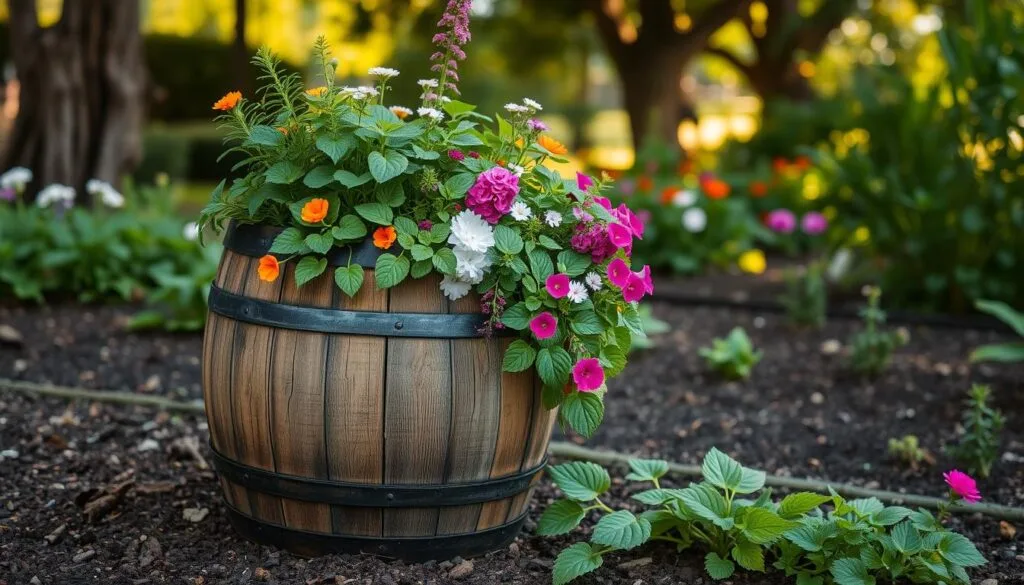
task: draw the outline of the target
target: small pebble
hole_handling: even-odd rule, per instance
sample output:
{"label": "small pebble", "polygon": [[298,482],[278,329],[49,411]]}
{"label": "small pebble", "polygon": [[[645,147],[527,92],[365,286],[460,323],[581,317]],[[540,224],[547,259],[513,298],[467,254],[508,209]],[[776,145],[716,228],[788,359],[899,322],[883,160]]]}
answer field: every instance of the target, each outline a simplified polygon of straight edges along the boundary
{"label": "small pebble", "polygon": [[812,404],[819,405],[824,403],[825,399],[822,393],[818,392],[815,392],[811,395],[810,400]]}
{"label": "small pebble", "polygon": [[981,580],[980,585],[997,585],[999,584],[998,580],[990,578],[989,579]]}
{"label": "small pebble", "polygon": [[19,457],[19,452],[15,450],[11,449],[0,451],[0,460],[5,458],[10,459],[15,459]]}
{"label": "small pebble", "polygon": [[158,442],[152,439],[147,439],[138,444],[137,451],[141,452],[154,451],[159,450],[160,446]]}
{"label": "small pebble", "polygon": [[472,573],[474,569],[474,565],[472,561],[463,561],[450,570],[449,577],[453,579],[460,579],[465,577]]}
{"label": "small pebble", "polygon": [[755,329],[760,329],[764,328],[766,324],[766,320],[760,316],[758,316],[753,319],[753,325]]}
{"label": "small pebble", "polygon": [[78,554],[74,556],[72,560],[77,563],[86,561],[92,558],[96,555],[96,551],[94,549],[90,549]]}
{"label": "small pebble", "polygon": [[183,517],[184,519],[194,523],[198,523],[205,519],[209,514],[209,509],[204,507],[205,508],[187,508],[183,509]]}

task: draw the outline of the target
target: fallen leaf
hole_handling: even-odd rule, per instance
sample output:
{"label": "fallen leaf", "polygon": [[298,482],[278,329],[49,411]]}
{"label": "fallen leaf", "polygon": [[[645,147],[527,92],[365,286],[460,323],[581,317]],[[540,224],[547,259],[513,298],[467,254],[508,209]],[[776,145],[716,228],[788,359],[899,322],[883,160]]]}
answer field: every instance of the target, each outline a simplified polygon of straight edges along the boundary
{"label": "fallen leaf", "polygon": [[999,524],[999,532],[1002,537],[1007,540],[1012,540],[1015,536],[1017,532],[1016,527],[1012,524],[1002,519]]}

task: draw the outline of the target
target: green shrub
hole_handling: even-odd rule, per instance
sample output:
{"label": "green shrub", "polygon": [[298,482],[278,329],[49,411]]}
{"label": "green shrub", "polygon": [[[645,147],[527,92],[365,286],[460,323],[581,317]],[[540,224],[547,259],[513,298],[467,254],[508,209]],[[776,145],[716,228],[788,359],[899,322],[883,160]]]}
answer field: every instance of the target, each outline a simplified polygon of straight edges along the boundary
{"label": "green shrub", "polygon": [[1001,412],[990,406],[991,390],[988,386],[976,384],[969,391],[962,422],[965,432],[957,444],[949,452],[971,473],[984,478],[989,477],[993,463],[998,460],[1001,435],[1005,420]]}
{"label": "green shrub", "polygon": [[704,357],[710,367],[730,379],[735,380],[749,378],[753,368],[762,359],[762,351],[755,350],[745,331],[739,327],[735,327],[725,339],[718,338],[714,339],[710,348],[701,348],[699,354]]}
{"label": "green shrub", "polygon": [[1016,311],[1004,303],[994,301],[980,300],[976,302],[976,307],[980,310],[996,317],[1014,330],[1014,332],[1023,339],[1013,342],[986,345],[975,349],[970,356],[971,362],[993,361],[997,362],[1014,363],[1024,361],[1024,314]]}
{"label": "green shrub", "polygon": [[805,270],[798,272],[791,270],[785,274],[786,290],[779,300],[785,309],[789,321],[794,324],[804,326],[822,327],[826,321],[827,297],[827,288],[824,276],[824,265],[820,262],[812,262]]}
{"label": "green shrub", "polygon": [[882,329],[887,317],[885,313],[880,307],[881,290],[876,287],[867,287],[868,306],[861,310],[860,314],[864,322],[864,329],[854,334],[849,342],[851,348],[850,365],[854,371],[874,377],[882,373],[890,364],[892,352],[907,343],[906,335],[902,330],[890,331]]}

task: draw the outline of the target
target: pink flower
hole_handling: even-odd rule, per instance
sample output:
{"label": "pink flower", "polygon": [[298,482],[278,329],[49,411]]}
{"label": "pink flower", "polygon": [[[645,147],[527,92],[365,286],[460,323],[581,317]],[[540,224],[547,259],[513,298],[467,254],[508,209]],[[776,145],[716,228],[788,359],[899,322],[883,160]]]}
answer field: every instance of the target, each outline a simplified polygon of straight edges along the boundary
{"label": "pink flower", "polygon": [[607,275],[611,283],[617,287],[622,288],[627,285],[631,273],[629,267],[624,260],[620,258],[616,258],[610,262],[607,268]]}
{"label": "pink flower", "polygon": [[793,232],[796,227],[796,219],[794,214],[790,211],[786,209],[777,209],[770,212],[767,217],[766,222],[767,226],[775,232],[788,234]]}
{"label": "pink flower", "polygon": [[460,161],[464,160],[465,156],[461,151],[456,149],[453,149],[448,151],[449,158],[456,161]]}
{"label": "pink flower", "polygon": [[430,220],[422,220],[417,224],[420,230],[424,230],[428,231],[432,229],[433,224]]}
{"label": "pink flower", "polygon": [[[651,219],[651,212],[645,209],[642,209],[635,213],[637,219],[644,225]],[[642,229],[640,236],[642,237]]]}
{"label": "pink flower", "polygon": [[640,272],[634,273],[642,278],[645,292],[648,294],[653,294],[654,291],[653,286],[653,281],[651,275],[651,270],[649,265],[645,265]]}
{"label": "pink flower", "polygon": [[548,339],[555,335],[557,328],[557,319],[550,313],[546,311],[536,316],[530,321],[529,326],[535,337],[539,340]]}
{"label": "pink flower", "polygon": [[955,469],[943,474],[945,481],[952,491],[968,503],[975,503],[982,499],[977,487],[976,482],[972,477],[958,470]]}
{"label": "pink flower", "polygon": [[[619,182],[619,189],[622,194],[627,196],[632,195],[635,191],[635,184],[632,180],[628,179],[624,179]],[[610,209],[610,205],[605,207]]]}
{"label": "pink flower", "polygon": [[594,219],[592,215],[579,207],[573,207],[573,214],[576,219],[581,222],[590,222]]}
{"label": "pink flower", "polygon": [[480,174],[467,193],[466,200],[467,207],[490,223],[495,225],[511,208],[514,200],[519,191],[519,179],[515,174],[502,167],[494,167]]}
{"label": "pink flower", "polygon": [[626,285],[622,287],[623,297],[627,302],[637,302],[641,300],[647,291],[649,285],[641,274],[630,272],[627,278]]}
{"label": "pink flower", "polygon": [[469,157],[476,159],[479,159],[480,157],[479,153],[475,151],[470,151],[469,153]]}
{"label": "pink flower", "polygon": [[587,191],[594,183],[593,179],[587,175],[577,171],[576,176],[578,189],[582,191]]}
{"label": "pink flower", "polygon": [[547,291],[553,298],[558,299],[564,298],[568,294],[570,281],[569,277],[564,274],[553,274],[546,279],[545,286]]}
{"label": "pink flower", "polygon": [[622,224],[630,228],[630,229],[637,238],[642,239],[644,231],[644,224],[637,215],[624,204],[620,204],[616,209],[612,211],[612,215]]}
{"label": "pink flower", "polygon": [[609,239],[616,247],[627,250],[627,255],[632,245],[633,234],[631,230],[627,227],[618,223],[610,223],[607,228]]}
{"label": "pink flower", "polygon": [[527,124],[530,130],[534,132],[543,132],[548,130],[548,126],[540,120],[533,118],[528,121]]}
{"label": "pink flower", "polygon": [[593,391],[599,389],[604,382],[604,373],[597,358],[585,358],[579,360],[575,365],[572,372],[573,378],[578,390],[586,392]]}
{"label": "pink flower", "polygon": [[820,213],[811,211],[805,214],[801,220],[801,228],[804,233],[812,236],[821,234],[825,232],[828,226],[828,220]]}
{"label": "pink flower", "polygon": [[610,211],[612,209],[611,204],[609,199],[605,197],[594,197],[593,200],[600,205],[606,209]]}

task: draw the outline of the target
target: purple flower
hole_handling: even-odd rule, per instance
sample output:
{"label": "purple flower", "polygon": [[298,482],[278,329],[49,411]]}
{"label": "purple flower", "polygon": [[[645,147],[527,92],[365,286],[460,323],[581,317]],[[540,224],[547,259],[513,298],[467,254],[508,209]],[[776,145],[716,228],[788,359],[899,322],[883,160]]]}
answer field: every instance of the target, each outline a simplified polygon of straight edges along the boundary
{"label": "purple flower", "polygon": [[579,391],[587,392],[599,389],[604,382],[605,375],[598,359],[594,358],[585,358],[579,360],[574,366],[572,372],[573,380]]}
{"label": "purple flower", "polygon": [[449,158],[456,161],[460,161],[464,160],[465,156],[461,151],[456,149],[452,149],[447,152]]}
{"label": "purple flower", "polygon": [[772,230],[778,233],[783,233],[788,234],[793,232],[796,227],[796,219],[794,214],[790,211],[786,209],[777,209],[770,212],[767,217],[766,222],[767,226]]}
{"label": "purple flower", "polygon": [[509,212],[516,196],[519,192],[519,180],[517,176],[503,167],[494,167],[478,175],[475,183],[469,190],[466,197],[466,204],[468,208],[479,215],[491,224],[497,224],[500,218]]}
{"label": "purple flower", "polygon": [[[436,26],[441,30],[432,37],[432,43],[439,49],[429,58],[434,64],[430,70],[442,72],[441,78],[446,80],[442,89],[449,89],[458,96],[459,92],[454,82],[458,82],[457,61],[465,60],[466,56],[462,46],[469,42],[471,38],[469,28],[471,0],[449,0],[442,16]],[[445,60],[448,55],[452,57]]]}
{"label": "purple flower", "polygon": [[576,219],[581,222],[590,222],[594,219],[592,215],[586,211],[579,207],[573,207],[573,214]]}
{"label": "purple flower", "polygon": [[616,258],[610,262],[607,268],[607,275],[611,283],[617,287],[622,288],[627,285],[629,277],[632,275],[626,262],[620,258]]}
{"label": "purple flower", "polygon": [[530,321],[529,326],[531,331],[537,339],[541,340],[553,337],[557,331],[557,319],[549,312],[545,311],[536,316]]}
{"label": "purple flower", "polygon": [[420,230],[424,230],[428,231],[432,229],[433,225],[431,221],[426,219],[422,220],[417,224]]}
{"label": "purple flower", "polygon": [[14,189],[10,188],[0,189],[0,200],[9,201],[14,201],[16,198],[16,193]]}
{"label": "purple flower", "polygon": [[587,191],[594,183],[593,178],[581,172],[577,172],[576,177],[578,189],[582,191]]}
{"label": "purple flower", "polygon": [[824,233],[828,227],[828,220],[820,213],[811,211],[805,214],[801,220],[801,228],[804,233],[812,236]]}
{"label": "purple flower", "polygon": [[549,276],[545,282],[545,287],[547,291],[553,298],[558,299],[564,298],[568,293],[570,280],[568,275],[559,273]]}
{"label": "purple flower", "polygon": [[528,121],[527,124],[529,129],[534,132],[543,132],[548,130],[548,126],[540,120],[533,118]]}

